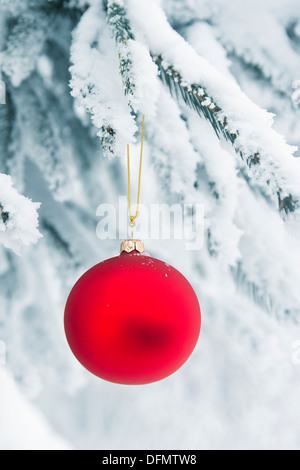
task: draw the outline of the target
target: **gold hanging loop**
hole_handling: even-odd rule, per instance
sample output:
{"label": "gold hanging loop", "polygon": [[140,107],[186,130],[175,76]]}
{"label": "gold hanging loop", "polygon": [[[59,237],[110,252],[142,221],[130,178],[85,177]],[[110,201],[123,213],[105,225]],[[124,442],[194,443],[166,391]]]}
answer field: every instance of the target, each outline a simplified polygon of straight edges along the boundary
{"label": "gold hanging loop", "polygon": [[[128,143],[127,148],[127,156],[128,178],[128,200],[130,220],[129,226],[131,227],[132,231],[131,237],[133,240],[133,231],[136,225],[136,220],[138,216],[139,212],[140,194],[141,188],[141,184],[142,164],[143,158],[144,136],[144,130],[145,116],[144,113],[142,118],[141,145],[140,157],[139,172],[138,187],[137,202],[137,206],[136,211],[134,215],[132,214],[131,205],[131,187],[130,164],[130,147]],[[120,70],[122,76],[121,62],[121,58],[119,53]],[[127,43],[127,40],[124,40],[123,43]],[[123,82],[124,84],[124,79]]]}
{"label": "gold hanging loop", "polygon": [[139,210],[140,199],[141,185],[142,165],[143,159],[144,134],[144,132],[145,114],[144,116],[143,114],[142,123],[142,127],[141,148],[140,155],[139,174],[138,183],[137,204],[136,211],[134,215],[133,215],[131,207],[131,185],[130,162],[130,147],[128,143],[127,148],[127,157],[128,177],[128,202],[129,206],[130,224],[129,224],[132,229],[134,229],[136,224],[136,220],[138,216]]}

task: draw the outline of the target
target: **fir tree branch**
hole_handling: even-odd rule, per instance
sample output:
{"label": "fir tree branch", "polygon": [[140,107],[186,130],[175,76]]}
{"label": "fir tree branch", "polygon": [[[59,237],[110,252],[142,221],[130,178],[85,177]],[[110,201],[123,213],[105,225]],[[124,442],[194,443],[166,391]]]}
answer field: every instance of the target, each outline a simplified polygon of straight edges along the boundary
{"label": "fir tree branch", "polygon": [[209,96],[203,87],[196,85],[190,85],[184,84],[180,74],[174,70],[173,66],[164,66],[164,62],[162,56],[152,57],[159,68],[161,80],[168,86],[172,95],[178,99],[182,98],[185,103],[199,114],[199,116],[209,120],[215,131],[219,139],[221,134],[225,137],[224,138],[234,144],[237,136],[233,134],[226,128],[227,122],[226,117],[222,121],[217,117],[221,110],[213,101]]}
{"label": "fir tree branch", "polygon": [[[116,1],[111,1],[103,0],[103,8],[107,14],[107,21],[112,31],[119,50],[120,72],[123,83],[125,95],[134,93],[134,84],[131,83],[130,77],[131,61],[129,55],[124,51],[125,43],[129,40],[134,38],[129,21],[126,15],[126,11],[124,7]],[[101,128],[99,133],[101,141],[101,145],[105,153],[112,156],[116,153],[114,149],[117,131],[109,124],[104,124]]]}
{"label": "fir tree branch", "polygon": [[108,23],[113,33],[117,46],[118,44],[120,67],[120,73],[122,77],[125,95],[134,94],[135,86],[131,79],[132,60],[129,53],[127,52],[125,44],[127,41],[135,39],[131,29],[130,23],[127,17],[125,8],[117,2],[108,2],[107,7],[107,15]]}
{"label": "fir tree branch", "polygon": [[[245,155],[239,148],[236,142],[239,135],[238,131],[232,132],[229,127],[229,120],[221,108],[200,84],[189,84],[184,81],[180,73],[171,65],[165,62],[162,55],[156,56],[152,55],[153,60],[159,68],[161,81],[167,85],[172,95],[178,99],[182,99],[186,105],[210,122],[218,138],[223,137],[232,144],[237,153],[250,169],[260,165],[262,157],[259,151],[249,155]],[[109,23],[114,33],[117,44],[121,44],[130,39],[134,40],[134,37],[126,11],[121,1],[111,0],[108,4],[107,14]],[[290,193],[288,196],[282,197],[283,191],[276,179],[275,173],[273,172],[272,184],[277,194],[279,207],[280,211],[285,211],[287,214],[296,210],[300,206],[300,201]],[[133,93],[134,87],[130,80],[130,74],[131,62],[130,57],[120,57],[121,63],[121,72],[124,79],[125,94]],[[266,185],[270,186],[270,178],[266,174]]]}
{"label": "fir tree branch", "polygon": [[[172,66],[165,64],[162,56],[153,56],[153,59],[159,68],[161,80],[168,86],[171,94],[178,99],[182,99],[188,106],[198,113],[200,117],[203,117],[209,121],[213,128],[218,138],[222,136],[233,145],[236,151],[249,168],[259,165],[261,161],[261,156],[259,151],[251,155],[245,156],[235,144],[239,133],[233,133],[228,130],[228,119],[224,114],[222,110],[207,93],[206,89],[197,84],[189,85],[185,83],[180,74]],[[293,212],[299,208],[300,201],[291,194],[283,198],[281,197],[282,191],[278,185],[277,191],[279,210],[288,213]]]}
{"label": "fir tree branch", "polygon": [[131,39],[133,40],[135,39],[131,29],[130,23],[127,17],[126,11],[124,7],[119,2],[115,1],[109,1],[107,4],[107,16],[108,22],[113,31],[115,38],[117,43],[123,43],[123,42]]}

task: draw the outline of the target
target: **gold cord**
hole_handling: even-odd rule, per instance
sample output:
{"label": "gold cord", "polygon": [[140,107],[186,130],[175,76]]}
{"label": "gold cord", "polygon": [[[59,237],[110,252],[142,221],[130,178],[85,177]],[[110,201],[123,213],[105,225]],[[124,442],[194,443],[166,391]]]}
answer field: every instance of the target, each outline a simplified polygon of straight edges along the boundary
{"label": "gold cord", "polygon": [[[143,113],[142,121],[142,125],[141,148],[140,154],[139,175],[138,183],[137,206],[135,215],[132,214],[131,205],[131,188],[130,165],[130,147],[128,143],[127,148],[127,156],[128,178],[128,201],[130,218],[130,222],[129,224],[132,229],[131,239],[133,236],[133,230],[136,224],[136,220],[138,216],[139,212],[140,195],[141,187],[142,164],[143,157],[144,137],[144,130],[145,116]],[[120,54],[119,53],[120,67],[121,75],[122,75]],[[127,43],[127,40],[124,40],[123,43]],[[123,82],[124,84],[124,79]]]}
{"label": "gold cord", "polygon": [[130,147],[128,143],[127,148],[127,156],[128,176],[128,199],[130,219],[130,228],[134,228],[136,224],[136,220],[138,216],[139,210],[140,197],[141,185],[142,165],[143,157],[144,133],[144,131],[145,115],[143,115],[142,122],[142,129],[141,148],[140,155],[139,176],[138,183],[137,206],[135,214],[135,215],[132,214],[131,205],[131,189],[130,166]]}

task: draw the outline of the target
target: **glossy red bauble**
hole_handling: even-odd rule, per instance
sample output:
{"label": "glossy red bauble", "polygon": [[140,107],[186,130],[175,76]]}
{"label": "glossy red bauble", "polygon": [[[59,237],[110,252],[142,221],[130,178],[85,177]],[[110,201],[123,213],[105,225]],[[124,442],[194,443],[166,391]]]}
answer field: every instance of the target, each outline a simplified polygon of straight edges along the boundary
{"label": "glossy red bauble", "polygon": [[82,276],[71,291],[65,310],[65,330],[69,346],[80,363],[93,374],[108,381],[121,384],[145,384],[160,380],[170,375],[183,365],[195,347],[200,333],[201,319],[199,303],[193,288],[181,273],[164,262],[136,252],[124,253],[119,256],[107,260],[95,266]]}

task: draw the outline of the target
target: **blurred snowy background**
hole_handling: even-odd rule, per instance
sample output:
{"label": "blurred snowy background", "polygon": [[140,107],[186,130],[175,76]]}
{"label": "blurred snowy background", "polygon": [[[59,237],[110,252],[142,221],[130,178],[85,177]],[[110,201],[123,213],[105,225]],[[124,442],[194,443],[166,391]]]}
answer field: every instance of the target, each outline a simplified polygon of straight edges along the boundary
{"label": "blurred snowy background", "polygon": [[[278,134],[284,135],[289,146],[300,146],[300,19],[299,0],[213,0],[124,0],[139,47],[133,51],[140,59],[135,77],[138,86],[131,106],[147,114],[142,203],[200,202],[206,206],[206,246],[198,253],[186,251],[181,241],[149,241],[146,248],[154,256],[167,261],[186,275],[196,289],[202,309],[203,323],[199,344],[190,360],[179,372],[159,383],[138,387],[117,386],[97,379],[80,367],[67,346],[63,329],[63,310],[68,293],[79,276],[91,266],[118,253],[119,240],[98,241],[96,234],[98,204],[106,203],[118,204],[119,195],[126,195],[126,161],[124,144],[132,140],[140,121],[131,117],[119,75],[117,50],[106,16],[107,3],[100,0],[0,0],[0,77],[6,88],[6,104],[0,104],[0,358],[0,449],[191,449],[300,448],[300,367],[299,210],[280,213],[269,190],[274,165],[278,181],[299,193],[300,162],[298,150],[290,148]],[[259,173],[249,174],[245,163],[227,141],[218,139],[209,122],[170,95],[145,57],[145,50],[163,54],[170,62],[179,49],[185,47],[167,27],[159,8],[163,8],[171,25],[204,60],[199,72],[211,94],[216,96],[236,125],[243,150],[257,148],[262,156]],[[117,158],[107,158],[101,149],[104,128],[110,122],[115,125],[117,139],[114,144]],[[271,117],[248,101],[274,114],[274,131],[270,130]],[[192,79],[201,63],[195,62],[187,73]]]}

